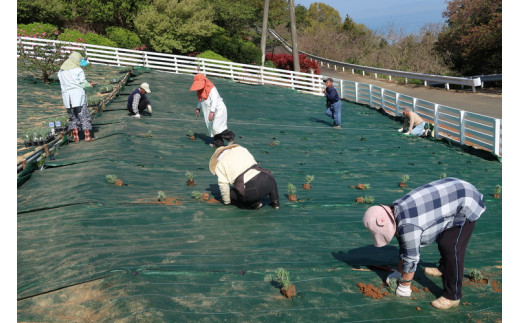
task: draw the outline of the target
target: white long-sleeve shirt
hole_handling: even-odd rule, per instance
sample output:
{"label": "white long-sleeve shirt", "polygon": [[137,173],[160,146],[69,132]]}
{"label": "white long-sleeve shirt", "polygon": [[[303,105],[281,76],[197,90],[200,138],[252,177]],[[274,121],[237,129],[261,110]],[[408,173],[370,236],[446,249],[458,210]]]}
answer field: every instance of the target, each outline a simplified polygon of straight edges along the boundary
{"label": "white long-sleeve shirt", "polygon": [[[197,109],[202,109],[206,125],[210,136],[213,137],[227,129],[227,109],[222,98],[220,96],[216,87],[213,87],[211,90],[207,99],[198,102]],[[209,113],[214,111],[214,117],[213,121],[209,121]]]}
{"label": "white long-sleeve shirt", "polygon": [[67,108],[83,106],[86,102],[86,96],[84,88],[90,86],[86,79],[84,72],[81,68],[74,68],[65,71],[61,69],[58,73],[58,76],[62,92],[62,97],[64,105]]}

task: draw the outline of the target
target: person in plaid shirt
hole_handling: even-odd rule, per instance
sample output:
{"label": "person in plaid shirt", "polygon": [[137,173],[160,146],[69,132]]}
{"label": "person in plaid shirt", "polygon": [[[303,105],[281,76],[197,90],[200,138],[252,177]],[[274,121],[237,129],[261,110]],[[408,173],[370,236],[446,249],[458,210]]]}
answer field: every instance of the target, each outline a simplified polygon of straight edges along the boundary
{"label": "person in plaid shirt", "polygon": [[431,303],[435,308],[446,309],[459,305],[462,294],[462,282],[464,270],[464,261],[465,251],[477,220],[486,209],[483,200],[483,195],[470,183],[453,177],[449,177],[426,184],[411,191],[388,206],[384,205],[373,206],[366,210],[363,220],[364,225],[373,236],[374,246],[379,247],[386,246],[395,235],[399,243],[399,253],[400,259],[397,270],[388,276],[387,281],[392,278],[399,279],[399,284],[395,294],[408,298],[411,294],[411,283],[420,258],[420,247],[428,245],[436,241],[441,255],[438,268],[425,268],[425,273],[434,276],[442,276],[443,286],[443,295]]}

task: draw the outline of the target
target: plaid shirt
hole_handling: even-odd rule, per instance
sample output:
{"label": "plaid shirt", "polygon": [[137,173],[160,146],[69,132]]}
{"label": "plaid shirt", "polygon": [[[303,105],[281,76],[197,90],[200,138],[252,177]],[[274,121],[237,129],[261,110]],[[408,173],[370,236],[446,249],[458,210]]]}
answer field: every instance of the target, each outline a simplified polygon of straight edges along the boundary
{"label": "plaid shirt", "polygon": [[403,272],[415,272],[420,258],[420,247],[432,244],[443,231],[454,226],[463,226],[467,219],[472,222],[477,220],[486,209],[482,199],[483,195],[471,184],[462,180],[450,177],[435,181],[417,188],[392,203],[397,225],[397,237],[400,248],[400,257],[403,261]]}

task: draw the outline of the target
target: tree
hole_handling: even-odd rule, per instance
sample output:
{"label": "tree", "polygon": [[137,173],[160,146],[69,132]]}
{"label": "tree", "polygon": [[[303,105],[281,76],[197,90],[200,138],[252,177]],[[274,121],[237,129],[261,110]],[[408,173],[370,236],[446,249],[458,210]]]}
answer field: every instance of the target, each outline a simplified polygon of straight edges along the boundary
{"label": "tree", "polygon": [[502,67],[502,0],[453,0],[448,2],[447,9],[443,13],[443,17],[447,18],[447,27],[440,33],[436,46],[437,51],[445,55],[446,61],[450,63],[455,70],[464,75],[488,74],[495,73],[501,73]]}
{"label": "tree", "polygon": [[311,29],[315,28],[319,25],[339,26],[341,23],[341,17],[338,11],[332,7],[320,2],[316,2],[311,4],[307,12],[308,23]]}
{"label": "tree", "polygon": [[241,34],[247,28],[254,25],[256,21],[255,8],[244,1],[226,0],[204,0],[205,4],[212,6],[215,10],[214,23],[225,29],[229,35]]}
{"label": "tree", "polygon": [[191,52],[195,50],[198,42],[211,35],[218,28],[213,22],[213,8],[202,0],[184,0],[180,1],[164,0],[154,0],[152,4],[143,8],[139,11],[135,20],[135,27],[140,38],[155,51],[159,52],[170,53],[176,52],[185,53]]}
{"label": "tree", "polygon": [[50,83],[50,76],[59,70],[65,55],[64,48],[66,44],[59,43],[55,44],[51,43],[45,43],[45,45],[29,45],[25,46],[20,42],[17,47],[18,61],[18,68],[28,71],[37,76],[41,76],[43,82]]}
{"label": "tree", "polygon": [[34,22],[46,22],[61,26],[65,22],[67,10],[66,4],[60,0],[17,0],[17,20],[18,24],[26,24]]}

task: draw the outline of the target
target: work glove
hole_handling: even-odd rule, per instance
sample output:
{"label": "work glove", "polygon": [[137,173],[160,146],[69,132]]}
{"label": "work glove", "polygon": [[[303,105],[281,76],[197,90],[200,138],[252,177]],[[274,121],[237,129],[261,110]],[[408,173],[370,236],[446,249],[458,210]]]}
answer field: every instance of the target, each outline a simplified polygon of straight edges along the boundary
{"label": "work glove", "polygon": [[200,110],[198,109],[196,109],[196,113],[195,111],[196,117],[200,117]]}
{"label": "work glove", "polygon": [[395,270],[390,274],[388,275],[386,279],[386,283],[389,284],[390,279],[394,279],[399,280],[400,276],[401,278],[401,273],[399,271]]}
{"label": "work glove", "polygon": [[398,129],[398,132],[403,132],[403,130],[405,129],[402,128]]}
{"label": "work glove", "polygon": [[397,296],[406,297],[410,297],[412,292],[410,286],[406,286],[399,283],[399,285],[396,290],[396,294]]}
{"label": "work glove", "polygon": [[149,113],[152,113],[152,109],[151,105],[148,105],[147,108]]}
{"label": "work glove", "polygon": [[140,118],[141,117],[139,113],[138,113],[133,116],[136,118]]}

